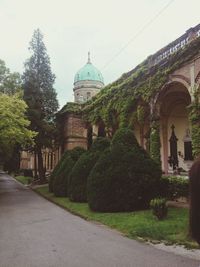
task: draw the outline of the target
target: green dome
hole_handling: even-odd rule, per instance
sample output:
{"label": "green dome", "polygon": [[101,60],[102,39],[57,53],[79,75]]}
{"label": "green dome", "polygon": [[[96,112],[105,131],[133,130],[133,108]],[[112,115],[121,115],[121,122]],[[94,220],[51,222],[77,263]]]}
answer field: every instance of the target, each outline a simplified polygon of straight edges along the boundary
{"label": "green dome", "polygon": [[101,73],[98,69],[91,64],[90,59],[89,57],[86,65],[77,72],[74,79],[74,83],[81,81],[89,80],[96,81],[100,81],[100,82],[104,83],[102,74]]}

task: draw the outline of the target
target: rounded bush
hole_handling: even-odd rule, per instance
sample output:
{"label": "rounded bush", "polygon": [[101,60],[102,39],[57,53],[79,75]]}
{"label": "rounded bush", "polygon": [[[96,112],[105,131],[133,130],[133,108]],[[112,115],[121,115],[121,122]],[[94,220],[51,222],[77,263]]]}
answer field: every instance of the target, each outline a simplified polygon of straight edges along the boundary
{"label": "rounded bush", "polygon": [[[161,169],[136,142],[133,132],[129,130],[124,130],[119,133],[115,133],[121,138],[114,136],[111,148],[103,153],[90,173],[88,180],[87,194],[89,206],[92,210],[106,212],[129,211],[148,208],[151,199],[157,196],[158,192],[157,191],[161,174]],[[123,140],[127,140],[127,136],[129,137],[127,142],[123,145]],[[128,143],[132,142],[132,146],[128,145]],[[123,131],[125,134],[125,138],[123,138]]]}
{"label": "rounded bush", "polygon": [[53,191],[55,195],[55,196],[60,197],[67,196],[68,188],[68,178],[71,171],[74,165],[78,159],[85,151],[83,148],[77,147],[69,151],[67,151],[66,155],[61,164],[60,167],[56,173],[55,176],[53,184]]}
{"label": "rounded bush", "polygon": [[97,152],[101,152],[103,151],[110,146],[110,140],[108,138],[104,137],[97,137],[94,141],[90,149],[91,153],[92,152],[94,151],[95,152],[99,151]]}
{"label": "rounded bush", "polygon": [[24,176],[27,177],[33,177],[33,170],[31,169],[24,169]]}
{"label": "rounded bush", "polygon": [[93,167],[97,161],[99,157],[102,152],[103,151],[110,146],[110,141],[106,138],[98,137],[94,142],[90,150],[83,154],[76,163],[73,168],[69,177],[69,190],[68,194],[71,201],[78,202],[87,202],[87,179],[90,172]]}
{"label": "rounded bush", "polygon": [[65,151],[61,158],[53,170],[49,178],[49,192],[53,192],[53,186],[55,177],[57,176],[60,170],[60,168],[63,162],[67,156],[68,155],[68,151]]}
{"label": "rounded bush", "polygon": [[139,145],[136,138],[133,133],[133,131],[128,128],[121,128],[117,130],[113,137],[112,141],[112,145],[116,145],[116,144],[129,147],[133,146],[134,147],[138,147],[139,149]]}

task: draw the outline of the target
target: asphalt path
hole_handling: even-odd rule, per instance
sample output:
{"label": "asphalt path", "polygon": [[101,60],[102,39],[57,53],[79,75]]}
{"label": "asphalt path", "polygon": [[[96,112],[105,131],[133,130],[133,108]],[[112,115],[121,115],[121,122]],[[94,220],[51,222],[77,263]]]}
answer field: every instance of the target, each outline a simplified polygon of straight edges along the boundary
{"label": "asphalt path", "polygon": [[0,267],[80,267],[198,267],[200,262],[196,260],[157,249],[150,245],[138,242],[124,237],[116,231],[107,228],[107,227],[86,221],[69,213],[57,206],[41,197],[31,190],[21,185],[8,175],[4,174],[0,174]]}

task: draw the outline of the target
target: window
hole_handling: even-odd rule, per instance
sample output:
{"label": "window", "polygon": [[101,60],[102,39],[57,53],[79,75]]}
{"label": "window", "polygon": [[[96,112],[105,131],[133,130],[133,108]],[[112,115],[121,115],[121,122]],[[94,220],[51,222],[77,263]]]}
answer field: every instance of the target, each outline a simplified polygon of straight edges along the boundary
{"label": "window", "polygon": [[192,149],[192,145],[191,141],[187,141],[185,142],[184,143],[184,160],[193,160]]}
{"label": "window", "polygon": [[185,161],[189,160],[193,160],[192,148],[192,144],[191,140],[190,131],[189,129],[186,129],[186,133],[184,139],[183,138],[184,144],[184,159]]}

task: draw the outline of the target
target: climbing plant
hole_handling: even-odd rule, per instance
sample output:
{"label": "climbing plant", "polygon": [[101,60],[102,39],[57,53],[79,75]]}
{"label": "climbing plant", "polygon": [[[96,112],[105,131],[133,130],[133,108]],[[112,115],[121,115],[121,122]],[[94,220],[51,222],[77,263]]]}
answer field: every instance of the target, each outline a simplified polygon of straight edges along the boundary
{"label": "climbing plant", "polygon": [[191,126],[192,141],[193,153],[193,154],[195,158],[199,156],[200,156],[200,109],[199,96],[200,90],[199,86],[195,85],[193,88],[193,95],[194,99],[189,107],[189,118]]}
{"label": "climbing plant", "polygon": [[160,126],[158,121],[153,121],[151,125],[150,140],[150,152],[151,158],[155,160],[159,165],[161,165],[160,150],[161,145],[160,140]]}
{"label": "climbing plant", "polygon": [[[99,121],[102,121],[107,129],[112,128],[113,124],[120,128],[133,125],[137,121],[143,122],[143,112],[142,107],[136,108],[141,102],[148,106],[150,100],[164,85],[168,81],[169,75],[182,66],[187,62],[191,60],[200,53],[200,38],[198,38],[179,50],[165,60],[154,66],[150,66],[151,57],[145,60],[134,69],[129,72],[124,74],[116,81],[106,86],[95,96],[90,100],[83,104],[79,105],[70,103],[63,107],[61,113],[72,111],[76,114],[83,116],[84,120],[92,124],[98,124]],[[158,128],[153,127],[152,130],[151,137],[152,141],[151,150],[153,157],[157,157],[160,154],[156,152],[160,149],[160,144],[158,140]],[[199,154],[200,148],[198,139],[200,128],[198,123],[194,123],[192,133],[196,141],[193,142],[194,152],[195,154]],[[191,121],[195,120],[195,111],[199,109],[199,105],[195,107],[191,107]],[[117,114],[114,119],[113,114]],[[157,161],[161,161],[158,157]]]}

